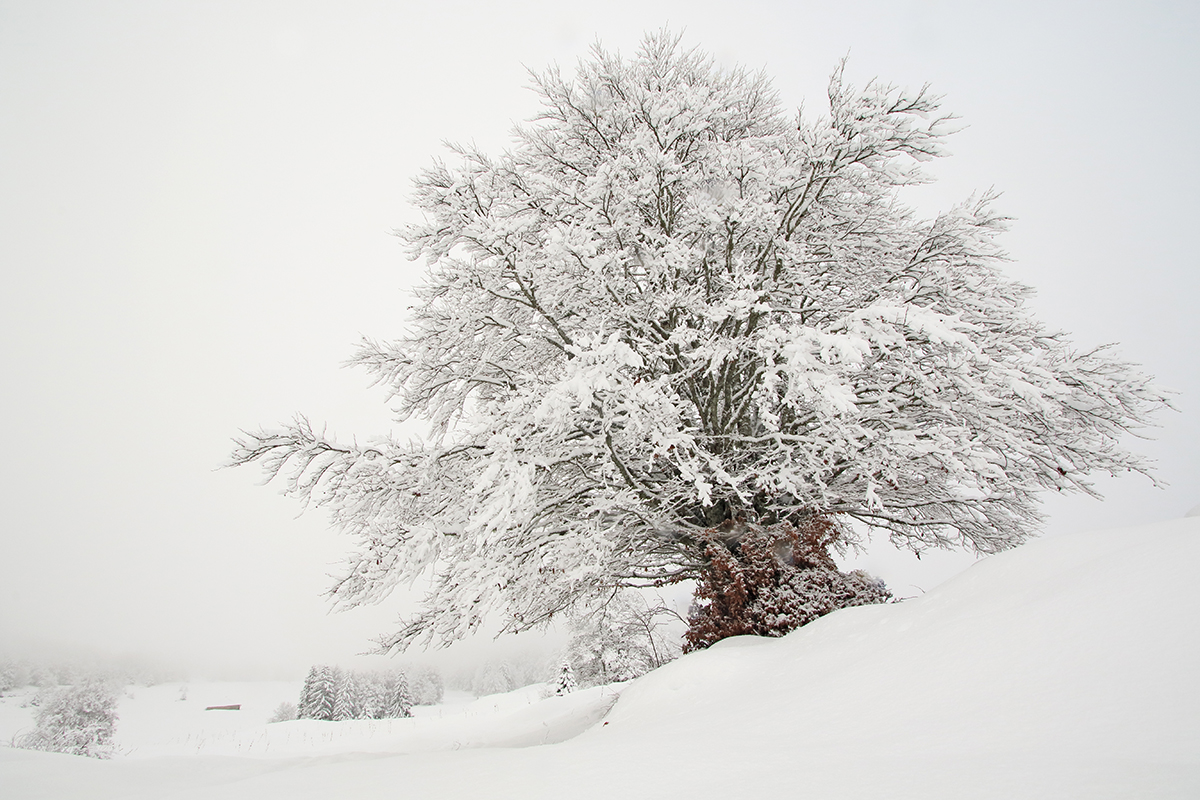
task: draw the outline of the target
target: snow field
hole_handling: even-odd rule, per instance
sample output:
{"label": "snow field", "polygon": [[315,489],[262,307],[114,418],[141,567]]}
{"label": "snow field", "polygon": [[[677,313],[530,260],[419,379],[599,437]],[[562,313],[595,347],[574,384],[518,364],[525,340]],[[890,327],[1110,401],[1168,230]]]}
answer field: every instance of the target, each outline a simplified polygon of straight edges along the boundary
{"label": "snow field", "polygon": [[734,638],[674,662],[622,687],[616,705],[612,688],[541,700],[535,688],[445,707],[435,715],[391,722],[283,723],[212,734],[198,753],[186,755],[176,736],[174,754],[151,755],[150,746],[110,762],[0,748],[0,785],[6,798],[327,798],[331,797],[540,798],[785,797],[955,800],[973,798],[1189,798],[1200,796],[1200,595],[1192,589],[1194,565],[1200,562],[1200,517],[1137,528],[1044,539],[990,558],[922,597],[892,605],[844,609],[778,640]]}
{"label": "snow field", "polygon": [[[512,692],[476,698],[464,692],[447,692],[447,701],[437,706],[415,706],[413,718],[352,720],[333,722],[307,719],[267,723],[279,702],[293,702],[303,682],[217,682],[124,688],[121,699],[115,742],[118,759],[137,759],[202,755],[244,757],[322,756],[352,753],[412,753],[482,747],[520,747],[559,742],[577,735],[609,711],[621,686],[594,687],[563,697],[547,696],[551,691],[546,684],[531,685]],[[20,707],[31,691],[0,699],[0,736],[5,744],[17,733],[33,728],[34,709]],[[204,710],[210,705],[241,704],[240,711]]]}

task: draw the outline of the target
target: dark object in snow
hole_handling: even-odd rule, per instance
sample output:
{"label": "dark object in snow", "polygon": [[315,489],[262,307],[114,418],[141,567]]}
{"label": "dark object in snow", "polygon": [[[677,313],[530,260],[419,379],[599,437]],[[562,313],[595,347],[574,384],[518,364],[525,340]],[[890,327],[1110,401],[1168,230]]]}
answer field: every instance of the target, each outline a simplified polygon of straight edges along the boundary
{"label": "dark object in snow", "polygon": [[705,552],[707,562],[696,590],[697,605],[693,607],[685,636],[684,653],[703,649],[724,638],[738,635],[781,636],[839,608],[885,602],[892,597],[883,582],[861,571],[840,572],[828,552],[837,542],[841,533],[834,521],[815,515],[799,529],[786,522],[768,527],[747,523],[741,520],[709,530]]}
{"label": "dark object in snow", "polygon": [[228,705],[219,705],[206,707],[205,711],[217,710],[240,711],[241,705],[239,704],[232,704]]}

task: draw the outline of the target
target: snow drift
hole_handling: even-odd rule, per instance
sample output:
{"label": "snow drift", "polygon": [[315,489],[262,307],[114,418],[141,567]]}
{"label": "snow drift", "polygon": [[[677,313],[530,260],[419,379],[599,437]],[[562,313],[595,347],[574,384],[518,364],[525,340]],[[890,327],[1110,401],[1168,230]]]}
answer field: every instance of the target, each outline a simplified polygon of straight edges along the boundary
{"label": "snow drift", "polygon": [[[987,559],[932,592],[904,603],[841,610],[781,639],[734,638],[678,660],[624,687],[612,711],[575,737],[554,745],[534,734],[545,722],[567,731],[563,703],[536,703],[510,716],[508,735],[478,738],[474,749],[455,749],[455,727],[440,719],[445,735],[394,738],[391,752],[314,751],[303,757],[164,756],[106,762],[0,748],[0,781],[6,797],[303,798],[408,796],[445,798],[512,797],[752,797],[777,795],[822,798],[1200,797],[1200,596],[1192,586],[1193,565],[1200,563],[1200,517],[1137,528],[1045,539]],[[591,701],[578,703],[579,730],[599,714]]]}

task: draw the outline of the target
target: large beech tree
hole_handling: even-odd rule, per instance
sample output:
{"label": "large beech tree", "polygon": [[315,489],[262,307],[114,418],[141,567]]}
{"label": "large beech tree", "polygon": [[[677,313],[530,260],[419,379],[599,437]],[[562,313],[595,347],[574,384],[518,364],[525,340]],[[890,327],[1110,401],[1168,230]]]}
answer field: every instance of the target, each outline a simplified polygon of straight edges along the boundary
{"label": "large beech tree", "polygon": [[304,420],[239,438],[232,463],[258,463],[356,539],[359,549],[331,595],[347,605],[381,599],[399,582],[430,578],[424,607],[382,645],[453,641],[495,614],[519,631],[622,587],[652,585],[697,575],[721,524],[837,524],[837,546],[873,529],[908,547],[968,547],[987,554],[1019,543],[1036,528],[1039,491],[1091,491],[1088,475],[1147,469],[1119,444],[1162,400],[1143,375],[1102,350],[1082,352],[1033,317],[1024,303],[1031,290],[1004,277],[996,238],[1006,225],[988,193],[928,219],[903,204],[903,188],[925,180],[918,166],[940,155],[952,122],[934,95],[872,83],[855,90],[837,69],[829,83],[829,113],[816,119],[783,112],[766,76],[716,67],[711,58],[662,32],[648,37],[632,59],[595,48],[570,79],[553,69],[534,78],[541,114],[515,131],[513,149],[495,157],[466,146],[416,179],[415,202],[426,220],[398,234],[429,270],[401,339],[363,343],[355,360],[392,391],[400,417],[425,419],[431,435],[417,446],[381,439],[365,445],[331,441]]}

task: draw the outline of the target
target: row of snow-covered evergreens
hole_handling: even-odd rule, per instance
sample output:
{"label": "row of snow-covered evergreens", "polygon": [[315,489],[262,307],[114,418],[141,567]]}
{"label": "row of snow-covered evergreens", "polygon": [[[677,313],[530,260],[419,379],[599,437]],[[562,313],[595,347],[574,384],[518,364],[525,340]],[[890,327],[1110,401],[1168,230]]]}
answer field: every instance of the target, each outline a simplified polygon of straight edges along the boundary
{"label": "row of snow-covered evergreens", "polygon": [[311,668],[305,680],[297,708],[297,716],[302,719],[336,720],[410,717],[412,705],[436,704],[441,701],[443,694],[442,682],[437,672],[426,668],[397,669],[371,672],[357,672],[326,665],[316,665]]}

